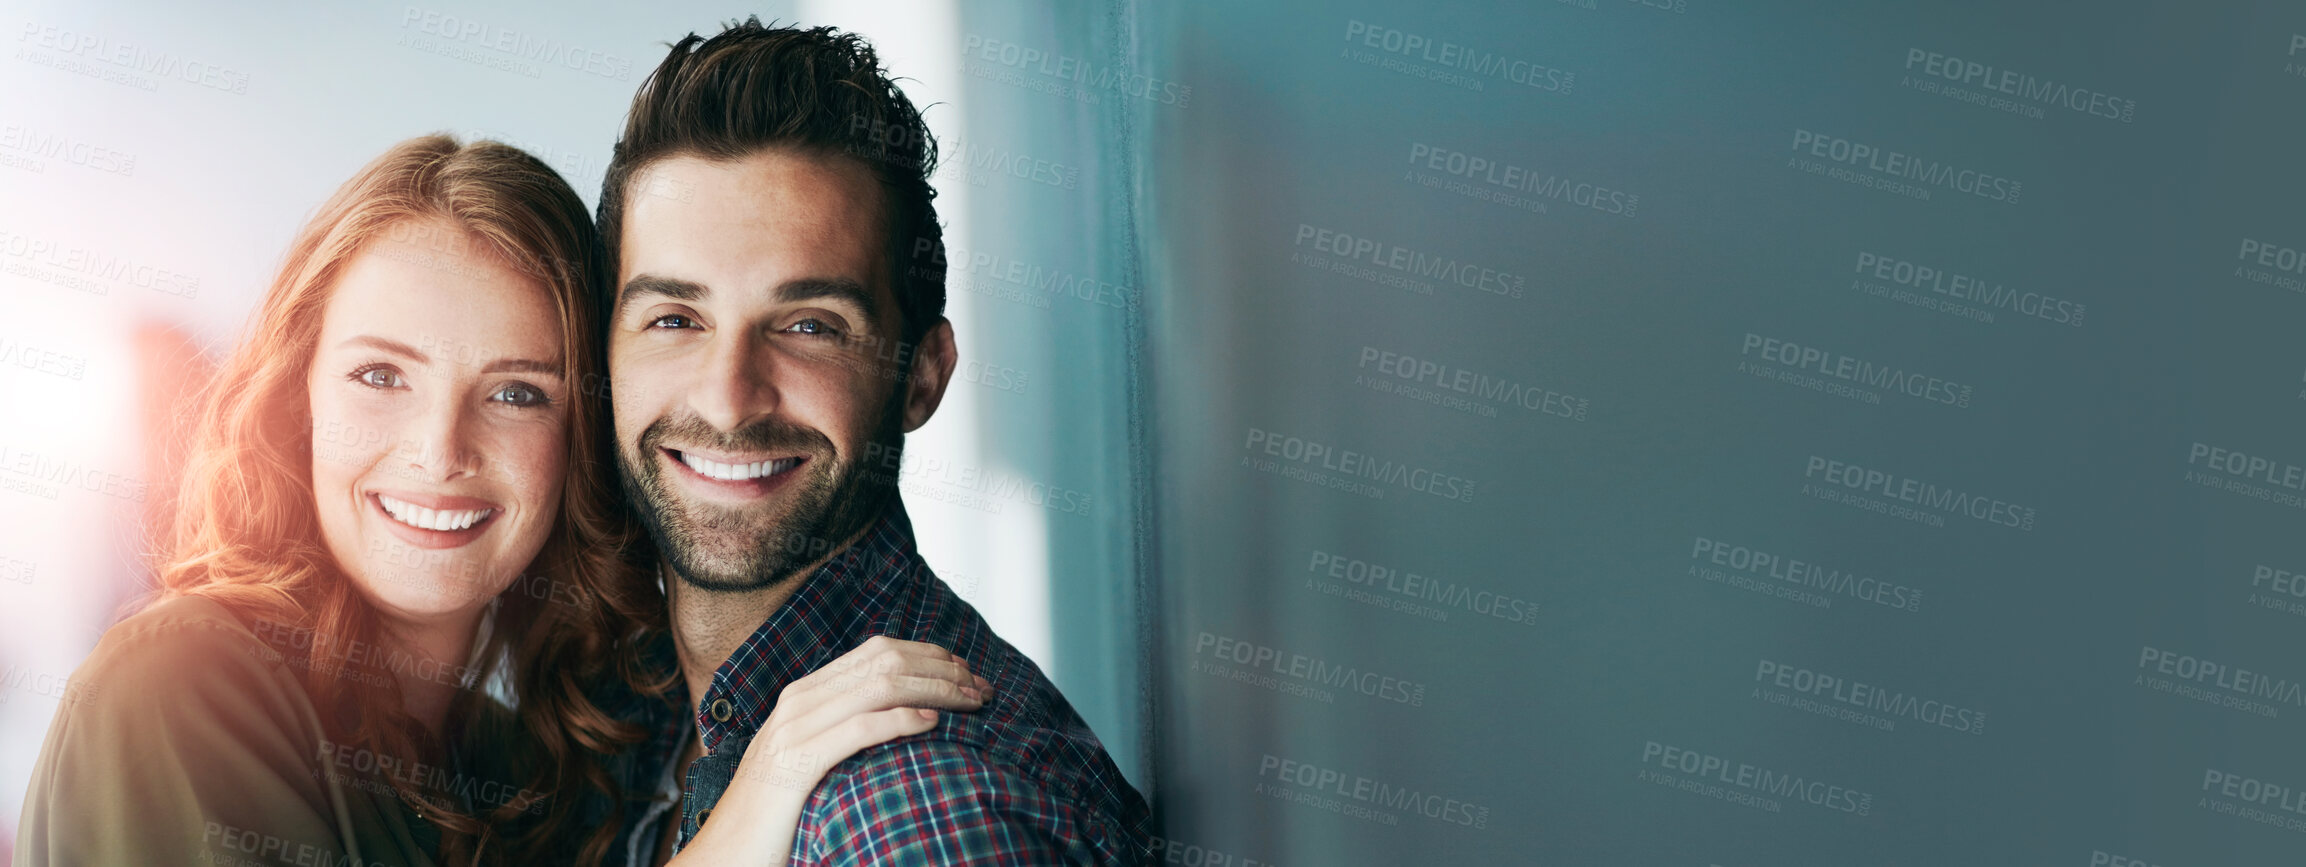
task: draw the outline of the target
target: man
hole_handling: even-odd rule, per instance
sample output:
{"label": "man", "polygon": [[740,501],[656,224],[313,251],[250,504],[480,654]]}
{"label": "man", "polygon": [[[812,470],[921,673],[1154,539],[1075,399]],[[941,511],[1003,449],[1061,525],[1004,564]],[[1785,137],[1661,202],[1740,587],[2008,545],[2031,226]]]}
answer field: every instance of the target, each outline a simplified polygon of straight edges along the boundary
{"label": "man", "polygon": [[794,863],[1137,863],[1148,852],[1148,810],[1076,713],[1033,663],[999,638],[919,558],[895,484],[902,437],[930,419],[957,364],[952,327],[943,316],[943,250],[929,183],[935,149],[918,111],[886,77],[868,44],[830,29],[765,28],[755,19],[680,41],[637,94],[605,180],[599,223],[616,265],[607,338],[620,478],[663,556],[673,652],[690,700],[647,755],[678,784],[678,807],[638,826],[628,842],[661,861],[700,830],[784,686],[877,634],[946,646],[993,685],[979,712],[943,714],[930,732],[869,749],[835,766],[810,797],[793,844]]}

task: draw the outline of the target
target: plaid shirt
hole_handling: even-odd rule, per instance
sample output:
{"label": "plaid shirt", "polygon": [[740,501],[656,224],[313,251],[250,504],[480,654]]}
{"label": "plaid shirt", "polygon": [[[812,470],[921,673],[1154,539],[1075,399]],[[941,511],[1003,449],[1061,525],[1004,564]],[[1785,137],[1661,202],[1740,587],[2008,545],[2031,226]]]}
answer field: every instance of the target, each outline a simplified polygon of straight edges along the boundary
{"label": "plaid shirt", "polygon": [[[1150,860],[1149,810],[1082,720],[1033,662],[1001,639],[920,560],[902,503],[895,503],[856,544],[830,558],[716,671],[707,694],[692,707],[694,722],[673,716],[656,721],[657,738],[643,751],[638,767],[664,773],[692,732],[700,732],[708,754],[688,766],[683,780],[678,843],[685,846],[728,786],[749,741],[769,715],[783,687],[879,634],[948,647],[994,686],[987,703],[974,713],[943,713],[933,730],[863,750],[832,768],[807,801],[791,855],[792,865],[875,863],[917,865],[1068,864],[1140,864]],[[645,859],[662,829],[642,810],[623,847]]]}

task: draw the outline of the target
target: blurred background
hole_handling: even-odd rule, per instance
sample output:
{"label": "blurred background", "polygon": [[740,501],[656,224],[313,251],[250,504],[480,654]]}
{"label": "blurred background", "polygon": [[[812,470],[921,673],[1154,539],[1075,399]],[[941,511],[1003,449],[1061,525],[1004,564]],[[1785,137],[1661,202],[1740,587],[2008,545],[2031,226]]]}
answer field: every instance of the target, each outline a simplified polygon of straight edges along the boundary
{"label": "blurred background", "polygon": [[746,15],[855,29],[871,38],[939,136],[961,379],[908,449],[902,485],[929,563],[1060,685],[1159,813],[1159,860],[1185,864],[2296,864],[2306,859],[2306,511],[2306,217],[2306,9],[2294,3],[1561,0],[1534,3],[1014,2],[252,4],[227,12],[148,2],[0,3],[0,821],[7,827],[72,668],[145,585],[143,529],[166,515],[172,416],[244,324],[294,230],[344,177],[395,141],[434,130],[501,140],[538,153],[593,202],[626,104],[671,40]]}

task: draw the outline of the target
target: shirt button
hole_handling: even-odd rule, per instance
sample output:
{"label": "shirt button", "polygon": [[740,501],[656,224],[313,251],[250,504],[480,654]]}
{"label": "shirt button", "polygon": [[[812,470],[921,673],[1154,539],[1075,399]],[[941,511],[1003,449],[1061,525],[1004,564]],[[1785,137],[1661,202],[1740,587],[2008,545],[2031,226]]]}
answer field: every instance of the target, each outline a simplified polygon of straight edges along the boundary
{"label": "shirt button", "polygon": [[715,700],[710,706],[710,714],[713,719],[719,722],[725,723],[729,721],[733,714],[733,708],[730,702],[725,698]]}
{"label": "shirt button", "polygon": [[713,808],[705,808],[699,812],[697,819],[697,823],[700,828],[708,820]]}

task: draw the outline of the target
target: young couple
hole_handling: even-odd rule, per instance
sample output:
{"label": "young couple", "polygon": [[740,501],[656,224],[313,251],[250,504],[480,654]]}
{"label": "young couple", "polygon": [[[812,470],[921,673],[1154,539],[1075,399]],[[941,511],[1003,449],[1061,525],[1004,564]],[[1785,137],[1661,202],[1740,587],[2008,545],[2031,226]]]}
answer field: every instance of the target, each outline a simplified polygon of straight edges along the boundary
{"label": "young couple", "polygon": [[297,236],[253,323],[207,398],[160,563],[160,599],[111,629],[76,675],[36,766],[15,851],[16,864],[428,865],[432,864],[1137,863],[1148,854],[1148,809],[1057,689],[934,576],[917,551],[894,482],[903,435],[930,419],[957,365],[930,174],[936,155],[920,116],[855,35],[745,23],[678,42],[636,95],[592,221],[566,182],[535,158],[504,145],[425,137],[398,144],[343,185]]}

